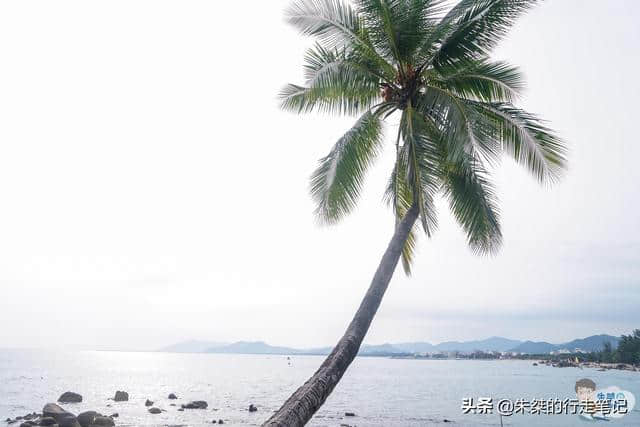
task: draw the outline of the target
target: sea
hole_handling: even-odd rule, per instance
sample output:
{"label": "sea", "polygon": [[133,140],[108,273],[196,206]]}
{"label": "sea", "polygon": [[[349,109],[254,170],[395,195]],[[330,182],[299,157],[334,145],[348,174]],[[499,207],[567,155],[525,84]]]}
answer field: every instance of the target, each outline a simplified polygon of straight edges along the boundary
{"label": "sea", "polygon": [[[62,405],[67,410],[76,414],[90,409],[108,415],[117,413],[116,426],[205,426],[219,420],[230,426],[257,426],[266,420],[292,392],[316,370],[323,360],[320,356],[185,354],[150,352],[116,352],[94,351],[68,352],[33,350],[0,350],[0,421],[35,411],[39,412],[46,403],[55,401],[65,391],[78,392],[84,397],[81,403]],[[582,378],[591,378],[600,389],[612,386],[632,392],[640,398],[640,372],[535,366],[530,361],[508,360],[493,361],[473,360],[425,360],[358,357],[324,405],[308,425],[315,426],[583,426],[586,422],[577,415],[552,413],[499,415],[496,406],[500,400],[527,402],[554,399],[575,399],[575,382]],[[640,412],[637,404],[635,409],[623,418],[607,422],[619,426],[640,426]],[[178,411],[179,405],[194,400],[208,401],[208,409]],[[129,393],[129,402],[115,402],[111,399],[118,389]],[[148,399],[165,412],[157,415],[150,414],[144,403]],[[258,407],[256,412],[247,411],[250,403]],[[179,400],[168,400],[169,393],[175,393]],[[476,405],[480,398],[484,399],[481,406]],[[345,416],[348,411],[356,416]]]}

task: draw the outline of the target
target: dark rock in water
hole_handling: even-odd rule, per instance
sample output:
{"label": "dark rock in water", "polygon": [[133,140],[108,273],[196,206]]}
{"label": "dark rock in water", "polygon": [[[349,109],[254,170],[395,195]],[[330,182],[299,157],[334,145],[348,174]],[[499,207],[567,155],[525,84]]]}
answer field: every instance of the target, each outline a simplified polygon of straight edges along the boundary
{"label": "dark rock in water", "polygon": [[348,417],[352,417],[356,416],[355,413],[351,412],[345,412],[345,416]]}
{"label": "dark rock in water", "polygon": [[40,419],[39,424],[41,426],[52,426],[56,424],[56,420],[54,418],[50,417],[44,417]]}
{"label": "dark rock in water", "polygon": [[98,416],[102,415],[95,411],[85,411],[87,412],[80,413],[77,417],[77,419],[79,423],[82,427],[89,427],[92,423],[93,425],[94,419]]}
{"label": "dark rock in water", "polygon": [[94,420],[90,427],[111,427],[115,426],[115,423],[112,418],[104,416],[97,416]]}
{"label": "dark rock in water", "polygon": [[78,403],[82,402],[82,397],[80,394],[68,391],[67,391],[60,396],[58,400],[59,403]]}
{"label": "dark rock in water", "polygon": [[49,403],[44,406],[42,417],[51,417],[55,419],[59,427],[81,427],[75,416],[71,413],[66,411],[58,405],[53,403]]}
{"label": "dark rock in water", "polygon": [[151,408],[147,411],[152,414],[160,414],[161,412],[162,411],[158,408],[154,407]]}
{"label": "dark rock in water", "polygon": [[174,400],[178,398],[177,397],[174,393],[170,393],[168,396],[168,399]]}
{"label": "dark rock in water", "polygon": [[212,424],[216,424],[217,423],[217,419],[216,421],[215,419],[211,421]]}
{"label": "dark rock in water", "polygon": [[219,419],[218,422],[218,424],[224,424],[224,421],[221,419]]}
{"label": "dark rock in water", "polygon": [[172,403],[171,402],[170,406],[176,406],[176,404]]}
{"label": "dark rock in water", "polygon": [[33,427],[38,425],[35,422],[31,421],[27,421],[20,424],[20,427]]}
{"label": "dark rock in water", "polygon": [[184,409],[205,409],[209,406],[208,405],[206,401],[193,401],[187,404],[183,404],[182,407]]}
{"label": "dark rock in water", "polygon": [[127,392],[123,391],[116,391],[114,398],[114,401],[118,402],[123,401],[127,401],[129,400],[129,396]]}
{"label": "dark rock in water", "polygon": [[113,413],[111,416],[111,418],[115,418],[119,417],[119,414],[117,413]]}
{"label": "dark rock in water", "polygon": [[148,407],[153,406],[153,404],[154,402],[147,399],[145,403],[145,406]]}
{"label": "dark rock in water", "polygon": [[184,411],[184,408],[178,408],[178,411]]}
{"label": "dark rock in water", "polygon": [[250,404],[248,409],[250,413],[251,412],[256,412],[258,410],[257,407],[252,404]]}
{"label": "dark rock in water", "polygon": [[452,423],[453,421],[446,419],[444,419],[443,422],[446,423]]}

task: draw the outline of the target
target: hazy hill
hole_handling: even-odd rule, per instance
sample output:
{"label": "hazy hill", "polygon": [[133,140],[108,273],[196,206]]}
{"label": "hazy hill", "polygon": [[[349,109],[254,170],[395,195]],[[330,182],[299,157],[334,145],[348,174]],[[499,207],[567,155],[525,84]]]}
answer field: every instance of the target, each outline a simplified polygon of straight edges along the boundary
{"label": "hazy hill", "polygon": [[191,340],[180,342],[163,348],[158,351],[162,352],[183,353],[200,353],[204,352],[208,349],[214,347],[218,347],[227,345],[229,343],[209,341]]}
{"label": "hazy hill", "polygon": [[578,349],[589,352],[602,350],[605,342],[610,342],[613,349],[617,348],[618,343],[620,339],[618,337],[602,334],[600,335],[596,335],[581,339],[577,339],[566,343],[558,344],[553,344],[546,342],[536,342],[528,341],[524,342],[509,351],[532,354],[542,354],[560,350],[565,350],[574,351]]}
{"label": "hazy hill", "polygon": [[619,337],[612,336],[604,334],[591,336],[583,339],[577,339],[567,343],[563,345],[566,349],[573,350],[579,348],[585,351],[597,351],[602,350],[605,342],[611,343],[613,349],[616,349],[620,340]]}
{"label": "hazy hill", "polygon": [[509,350],[511,351],[520,353],[535,354],[543,354],[548,353],[552,351],[557,350],[557,345],[552,344],[547,342],[541,342],[525,341],[519,345]]}
{"label": "hazy hill", "polygon": [[435,349],[439,351],[458,351],[462,352],[485,351],[485,352],[492,351],[507,351],[523,342],[500,337],[492,337],[484,340],[461,342],[446,342],[436,345]]}
{"label": "hazy hill", "polygon": [[[476,351],[490,352],[494,351],[503,352],[508,351],[532,354],[542,354],[563,349],[572,351],[578,349],[586,351],[597,351],[602,349],[605,342],[610,342],[613,348],[617,347],[620,338],[608,335],[596,335],[560,344],[554,344],[547,342],[520,341],[499,337],[492,337],[482,340],[445,342],[435,345],[425,342],[413,342],[392,344],[370,345],[366,344],[361,347],[359,355],[388,355],[406,353],[458,352],[469,353]],[[273,346],[261,341],[248,342],[242,341],[230,344],[191,340],[169,346],[159,350],[167,352],[179,352],[239,354],[308,355],[326,355],[331,351],[331,347],[326,347],[310,349],[299,349],[287,347]]]}
{"label": "hazy hill", "polygon": [[251,342],[241,341],[229,345],[212,347],[206,350],[207,353],[245,354],[302,354],[304,351],[296,349],[285,347],[272,346],[261,341]]}

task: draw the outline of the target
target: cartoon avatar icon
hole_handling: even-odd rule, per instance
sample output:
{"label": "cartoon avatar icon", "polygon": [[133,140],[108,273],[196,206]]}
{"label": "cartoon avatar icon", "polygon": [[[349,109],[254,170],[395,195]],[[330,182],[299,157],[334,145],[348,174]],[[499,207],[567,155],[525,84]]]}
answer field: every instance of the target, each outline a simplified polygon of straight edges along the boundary
{"label": "cartoon avatar icon", "polygon": [[584,378],[577,381],[575,385],[575,391],[577,395],[579,401],[584,402],[594,401],[596,386],[595,382],[588,378]]}
{"label": "cartoon avatar icon", "polygon": [[575,390],[579,401],[583,408],[583,412],[580,414],[580,418],[585,421],[609,421],[609,419],[601,413],[596,410],[596,384],[592,379],[584,378],[577,381],[575,385]]}

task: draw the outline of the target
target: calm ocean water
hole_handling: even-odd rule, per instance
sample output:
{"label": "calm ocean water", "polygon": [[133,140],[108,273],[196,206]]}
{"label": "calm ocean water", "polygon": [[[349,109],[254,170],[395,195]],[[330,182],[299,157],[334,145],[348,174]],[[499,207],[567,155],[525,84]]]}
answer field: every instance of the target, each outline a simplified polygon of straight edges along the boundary
{"label": "calm ocean water", "polygon": [[[293,355],[289,366],[286,356],[97,352],[56,352],[0,350],[0,420],[34,411],[40,411],[45,403],[55,401],[62,392],[69,390],[83,394],[83,403],[63,405],[75,414],[89,409],[108,414],[118,412],[117,426],[211,426],[211,420],[223,419],[227,425],[240,426],[260,425],[321,363],[322,357]],[[640,396],[640,373],[620,371],[599,372],[591,369],[535,367],[527,361],[399,360],[380,358],[357,358],[326,404],[311,422],[312,426],[417,426],[440,425],[473,426],[500,426],[499,415],[463,415],[461,407],[463,397],[524,398],[575,398],[574,385],[579,378],[590,377],[600,386],[618,386]],[[504,426],[580,426],[585,423],[576,416],[546,415],[516,415],[503,418]],[[209,409],[177,411],[166,397],[171,392],[178,394],[177,404],[190,400],[207,400]],[[609,424],[623,426],[640,426],[640,413],[637,407],[631,415]],[[108,400],[117,390],[126,390],[130,396],[129,402],[118,403]],[[155,406],[168,411],[158,415],[149,414],[144,405],[146,398],[155,401]],[[251,402],[260,409],[254,414],[246,410]],[[343,417],[346,411],[357,413],[355,417]],[[443,423],[444,419],[452,420],[455,424]]]}

